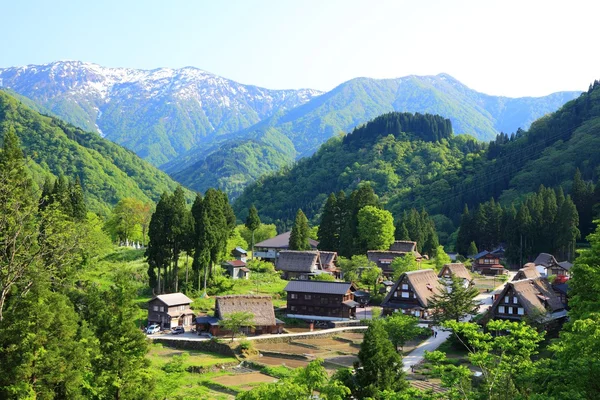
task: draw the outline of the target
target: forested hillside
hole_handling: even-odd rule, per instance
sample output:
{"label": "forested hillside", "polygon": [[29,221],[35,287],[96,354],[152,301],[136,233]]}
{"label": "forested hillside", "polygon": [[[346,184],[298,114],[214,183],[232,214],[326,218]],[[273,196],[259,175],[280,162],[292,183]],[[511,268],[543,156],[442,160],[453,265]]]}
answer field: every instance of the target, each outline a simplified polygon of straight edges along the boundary
{"label": "forested hillside", "polygon": [[[466,136],[452,136],[445,133],[431,141],[422,140],[439,124],[430,125],[425,121],[441,121],[440,117],[420,116],[421,126],[412,126],[413,134],[400,134],[404,131],[411,132],[406,125],[391,123],[404,114],[389,114],[378,118],[344,137],[330,139],[316,154],[277,174],[263,178],[247,189],[234,205],[239,216],[251,204],[256,204],[263,219],[285,226],[290,223],[296,209],[302,208],[314,223],[328,194],[339,190],[350,191],[362,182],[369,182],[389,210],[398,218],[403,211],[413,208],[428,210],[438,222],[438,228],[450,233],[457,227],[464,205],[475,206],[493,197],[505,204],[522,200],[525,194],[535,192],[542,183],[547,187],[562,186],[566,193],[570,192],[572,180],[577,168],[581,170],[584,180],[597,180],[600,162],[600,85],[597,81],[578,98],[565,104],[560,110],[534,122],[528,131],[519,130],[511,135],[502,134],[488,146]],[[352,142],[360,142],[359,146],[351,146]]]}
{"label": "forested hillside", "polygon": [[49,176],[58,177],[63,175],[73,180],[79,178],[83,188],[86,202],[92,211],[108,214],[110,208],[122,198],[133,197],[143,201],[158,200],[162,192],[174,190],[177,184],[164,173],[153,167],[130,151],[103,138],[94,133],[84,131],[58,119],[42,115],[30,109],[4,91],[0,91],[0,133],[3,138],[7,131],[14,129],[22,143],[22,147],[29,160],[27,165],[39,186]]}
{"label": "forested hillside", "polygon": [[[183,155],[162,166],[165,171],[194,189],[202,191],[212,186],[227,190],[239,187],[240,176],[249,183],[256,178],[257,173],[247,173],[243,164],[236,169],[227,169],[212,177],[204,171],[207,157],[223,159],[238,151],[237,146],[243,147],[244,152],[249,151],[245,139],[250,138],[257,140],[261,143],[260,149],[253,151],[253,157],[259,157],[262,152],[272,153],[267,148],[276,144],[271,141],[272,136],[288,138],[293,146],[281,156],[281,160],[288,158],[288,164],[295,158],[311,155],[327,140],[343,132],[349,132],[357,126],[385,113],[395,111],[437,114],[449,119],[452,123],[455,133],[466,133],[483,140],[493,139],[499,132],[512,132],[520,128],[527,128],[532,121],[556,109],[579,93],[564,92],[538,98],[511,98],[490,96],[474,91],[448,75],[441,74],[434,76],[411,76],[395,79],[379,79],[359,78],[348,81],[328,92],[286,112],[280,112],[250,127],[236,133],[213,138],[203,142]],[[274,156],[269,155],[268,166],[261,172],[269,174],[277,163]],[[204,176],[200,181],[193,178],[198,174]],[[257,171],[263,166],[255,165]],[[228,193],[235,198],[233,192]]]}
{"label": "forested hillside", "polygon": [[252,203],[257,207],[261,216],[281,226],[288,226],[298,208],[304,210],[310,219],[314,219],[329,193],[341,190],[350,191],[362,183],[369,182],[385,204],[394,195],[405,192],[427,180],[448,173],[458,174],[463,165],[479,157],[484,146],[473,138],[465,135],[453,136],[450,121],[439,116],[402,113],[389,113],[379,117],[346,136],[333,138],[323,145],[315,155],[301,160],[293,167],[261,179],[255,184],[247,188],[235,204],[236,215],[241,216]]}

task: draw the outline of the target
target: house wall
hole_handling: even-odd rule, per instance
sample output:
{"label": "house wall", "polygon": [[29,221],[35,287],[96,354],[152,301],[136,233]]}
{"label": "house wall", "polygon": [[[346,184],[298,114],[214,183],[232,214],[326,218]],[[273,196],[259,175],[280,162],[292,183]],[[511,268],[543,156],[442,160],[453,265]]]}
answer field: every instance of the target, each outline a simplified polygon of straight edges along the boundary
{"label": "house wall", "polygon": [[[193,315],[189,304],[168,307],[159,299],[154,299],[148,303],[148,324],[156,323],[159,324],[164,328],[171,328],[179,325],[186,326],[192,325]],[[180,314],[185,314],[180,318],[169,316],[169,312],[173,314],[179,313]]]}
{"label": "house wall", "polygon": [[389,315],[395,312],[403,312],[404,314],[413,315],[422,318],[426,318],[430,316],[426,308],[421,305],[406,276],[405,276],[392,294],[388,302],[391,307],[384,307],[384,315]]}
{"label": "house wall", "polygon": [[343,318],[350,318],[351,313],[351,309],[342,304],[343,301],[354,300],[354,296],[350,290],[345,295],[323,294],[308,293],[288,292],[287,297],[287,310],[288,314],[301,315],[313,315],[326,317]]}
{"label": "house wall", "polygon": [[522,305],[519,299],[511,287],[499,300],[499,302],[493,313],[495,319],[499,319],[522,320],[526,317],[527,313],[526,309]]}

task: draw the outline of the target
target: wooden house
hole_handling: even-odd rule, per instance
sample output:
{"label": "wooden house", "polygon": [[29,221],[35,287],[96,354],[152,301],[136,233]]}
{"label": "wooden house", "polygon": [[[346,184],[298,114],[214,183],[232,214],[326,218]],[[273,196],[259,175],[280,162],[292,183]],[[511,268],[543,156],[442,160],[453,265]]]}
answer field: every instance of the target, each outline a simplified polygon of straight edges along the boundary
{"label": "wooden house", "polygon": [[388,250],[369,250],[367,253],[367,257],[369,261],[375,263],[382,271],[385,276],[389,276],[393,275],[393,271],[391,267],[391,264],[396,257],[403,257],[409,253],[413,255],[419,263],[423,258],[417,250],[417,243],[412,241],[394,241]]}
{"label": "wooden house", "polygon": [[247,262],[247,257],[248,255],[246,250],[240,247],[237,247],[232,250],[231,255],[235,258],[233,259],[239,260],[245,262]]}
{"label": "wooden house", "polygon": [[451,282],[452,275],[461,279],[464,287],[470,286],[472,282],[472,278],[470,273],[463,263],[450,263],[444,265],[438,274],[438,278],[448,286]]}
{"label": "wooden house", "polygon": [[502,275],[508,272],[500,262],[500,258],[496,255],[487,251],[483,251],[473,256],[472,255],[473,260],[472,265],[472,271],[484,275]]}
{"label": "wooden house", "polygon": [[429,311],[430,301],[434,295],[439,294],[445,289],[434,270],[430,269],[411,271],[403,273],[382,302],[383,311],[384,315],[389,315],[395,312],[402,312],[405,314],[413,315],[422,319],[427,319],[431,316]]}
{"label": "wooden house", "polygon": [[223,329],[220,325],[220,322],[229,315],[236,312],[248,312],[253,314],[254,318],[252,322],[252,326],[242,327],[242,332],[247,335],[273,334],[282,333],[284,322],[275,318],[274,309],[271,296],[231,295],[227,296],[217,296],[215,299],[215,308],[214,317],[204,316],[196,318],[196,327],[198,332],[208,332],[215,336],[232,334],[231,332]]}
{"label": "wooden house", "polygon": [[564,281],[570,277],[570,271],[573,265],[573,264],[567,261],[559,262],[556,259],[553,255],[546,253],[540,253],[533,263],[536,267],[542,276],[548,276],[553,275],[557,277],[560,281]]}
{"label": "wooden house", "polygon": [[312,281],[290,281],[284,289],[287,293],[287,316],[291,318],[295,318],[311,320],[332,321],[345,320],[354,318],[356,314],[356,308],[359,304],[354,299],[354,292],[356,288],[352,283],[340,282]]}
{"label": "wooden house", "polygon": [[223,263],[222,266],[227,272],[228,275],[233,279],[248,279],[250,274],[250,270],[246,266],[246,262],[241,260],[231,260]]}
{"label": "wooden house", "polygon": [[552,284],[552,288],[554,291],[556,295],[561,301],[567,310],[569,309],[568,303],[569,297],[569,286],[568,281],[564,283]]}
{"label": "wooden house", "polygon": [[323,251],[319,251],[319,259],[320,265],[322,270],[332,275],[337,279],[340,279],[342,274],[340,269],[336,266],[337,256],[337,252]]}
{"label": "wooden house", "polygon": [[313,276],[327,272],[322,269],[320,259],[319,251],[301,251],[283,250],[279,252],[279,256],[276,263],[276,270],[282,272],[283,279],[289,280],[294,279],[306,280]]}
{"label": "wooden house", "polygon": [[526,279],[533,279],[541,277],[541,276],[534,263],[527,263],[523,268],[519,269],[516,275],[514,276],[513,281],[516,281]]}
{"label": "wooden house", "polygon": [[[276,263],[280,251],[287,250],[289,249],[289,242],[291,231],[289,231],[255,244],[253,256],[258,257],[266,261]],[[309,242],[312,250],[317,250],[318,241],[309,238]]]}
{"label": "wooden house", "polygon": [[486,317],[486,321],[490,319],[500,319],[521,321],[526,319],[544,324],[563,319],[566,317],[566,310],[564,305],[555,293],[547,279],[543,277],[527,279],[508,282],[501,293],[497,297],[491,307]]}
{"label": "wooden house", "polygon": [[163,329],[169,329],[173,327],[180,326],[186,327],[193,325],[193,312],[190,307],[192,300],[182,293],[172,293],[155,296],[148,303],[148,325],[156,324],[160,325]]}

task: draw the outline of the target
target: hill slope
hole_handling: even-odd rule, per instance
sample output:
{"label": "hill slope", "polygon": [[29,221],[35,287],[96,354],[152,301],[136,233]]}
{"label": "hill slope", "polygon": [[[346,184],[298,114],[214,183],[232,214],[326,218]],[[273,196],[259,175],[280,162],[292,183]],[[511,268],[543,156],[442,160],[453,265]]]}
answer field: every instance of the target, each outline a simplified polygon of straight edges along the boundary
{"label": "hill slope", "polygon": [[162,68],[149,71],[125,68],[107,68],[94,64],[75,61],[61,61],[48,64],[0,69],[0,85],[32,99],[62,119],[88,131],[95,131],[115,142],[121,144],[156,165],[160,165],[197,144],[204,138],[234,132],[254,124],[270,116],[276,111],[293,108],[320,94],[314,90],[271,90],[249,85],[244,85],[192,67],[177,69]]}
{"label": "hill slope", "polygon": [[[296,158],[312,154],[325,141],[342,132],[349,132],[356,126],[387,112],[395,111],[437,114],[450,119],[456,133],[468,133],[480,139],[487,140],[493,139],[499,132],[514,132],[520,127],[527,128],[532,121],[555,110],[567,101],[577,96],[578,92],[564,92],[538,98],[510,98],[485,95],[470,89],[448,75],[442,74],[435,76],[410,76],[402,78],[382,80],[359,78],[344,83],[333,90],[287,112],[279,112],[249,128],[232,134],[214,138],[212,143],[204,143],[161,167],[180,181],[197,190],[204,190],[208,186],[220,185],[225,191],[230,188],[229,176],[238,181],[241,175],[249,182],[253,181],[256,175],[246,174],[242,171],[226,171],[231,175],[219,175],[218,182],[203,172],[207,165],[206,158],[210,155],[218,159],[226,158],[228,153],[234,152],[236,144],[247,147],[243,140],[251,138],[260,142],[262,152],[272,143],[269,138],[286,136],[293,144],[293,151],[288,151],[285,158],[289,164]],[[275,162],[272,157],[266,162],[270,167],[262,172],[270,172],[281,162]],[[197,179],[198,175],[203,175],[202,179]],[[269,139],[265,138],[268,131]]]}
{"label": "hill slope", "polygon": [[162,192],[175,190],[177,184],[165,174],[138,157],[132,152],[101,137],[94,133],[84,131],[56,118],[45,116],[32,110],[5,92],[0,90],[0,134],[10,127],[14,127],[21,141],[26,156],[30,159],[29,167],[39,184],[48,175],[58,176],[64,175],[74,179],[77,175],[81,180],[88,207],[93,211],[105,214],[123,197],[134,197],[144,201],[157,200]]}
{"label": "hill slope", "polygon": [[[484,149],[464,136],[449,137],[433,142],[425,142],[418,136],[405,136],[399,133],[406,129],[403,125],[389,130],[384,122],[388,115],[378,118],[343,138],[331,139],[313,156],[278,174],[261,179],[247,188],[234,204],[239,217],[250,204],[255,204],[265,221],[275,221],[283,225],[288,224],[297,208],[302,208],[310,219],[316,217],[328,193],[339,190],[350,191],[360,182],[369,181],[390,210],[397,216],[410,207],[425,207],[433,214],[443,214],[456,222],[465,203],[474,205],[494,197],[509,202],[537,189],[540,184],[553,187],[561,185],[568,190],[576,168],[580,168],[586,179],[599,176],[600,156],[597,150],[600,145],[600,83],[595,83],[593,89],[565,105],[557,111],[534,122],[527,132],[521,131],[512,137],[501,136]],[[374,139],[356,148],[349,146],[353,138],[366,135]],[[416,130],[420,135],[428,129],[426,124],[424,129]]]}

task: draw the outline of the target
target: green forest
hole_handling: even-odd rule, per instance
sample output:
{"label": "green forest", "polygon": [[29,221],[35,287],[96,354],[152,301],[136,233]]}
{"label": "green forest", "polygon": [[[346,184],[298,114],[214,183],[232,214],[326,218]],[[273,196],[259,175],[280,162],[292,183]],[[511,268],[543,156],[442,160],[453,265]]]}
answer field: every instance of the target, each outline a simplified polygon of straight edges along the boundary
{"label": "green forest", "polygon": [[[383,115],[345,135],[331,139],[313,156],[300,160],[293,166],[262,178],[247,188],[234,204],[234,209],[242,218],[249,205],[255,204],[265,221],[275,223],[281,230],[289,226],[297,209],[301,208],[313,223],[317,225],[328,194],[343,191],[347,194],[361,185],[369,184],[385,206],[398,220],[402,213],[413,208],[427,210],[434,220],[442,243],[446,245],[454,242],[465,204],[472,209],[494,197],[504,207],[520,204],[541,185],[555,189],[562,188],[565,194],[571,194],[574,177],[578,169],[585,186],[598,181],[598,167],[600,163],[598,130],[600,122],[600,83],[596,81],[578,98],[567,103],[557,111],[534,122],[528,131],[519,130],[511,134],[501,134],[488,145],[465,135],[453,136],[447,120],[428,115],[392,113]],[[588,226],[581,237],[590,232],[591,215],[589,211],[582,219]],[[417,123],[412,124],[400,121],[411,116]]]}
{"label": "green forest", "polygon": [[[63,175],[74,181],[78,178],[81,183],[87,204],[90,210],[106,216],[119,200],[126,197],[133,197],[145,202],[157,201],[163,192],[173,190],[178,186],[171,178],[134,154],[133,152],[102,138],[98,134],[84,131],[53,117],[44,116],[32,110],[5,92],[0,90],[0,134],[2,138],[9,129],[13,129],[19,137],[27,156],[27,167],[39,188],[48,177],[58,178]],[[187,195],[191,199],[189,191]]]}

